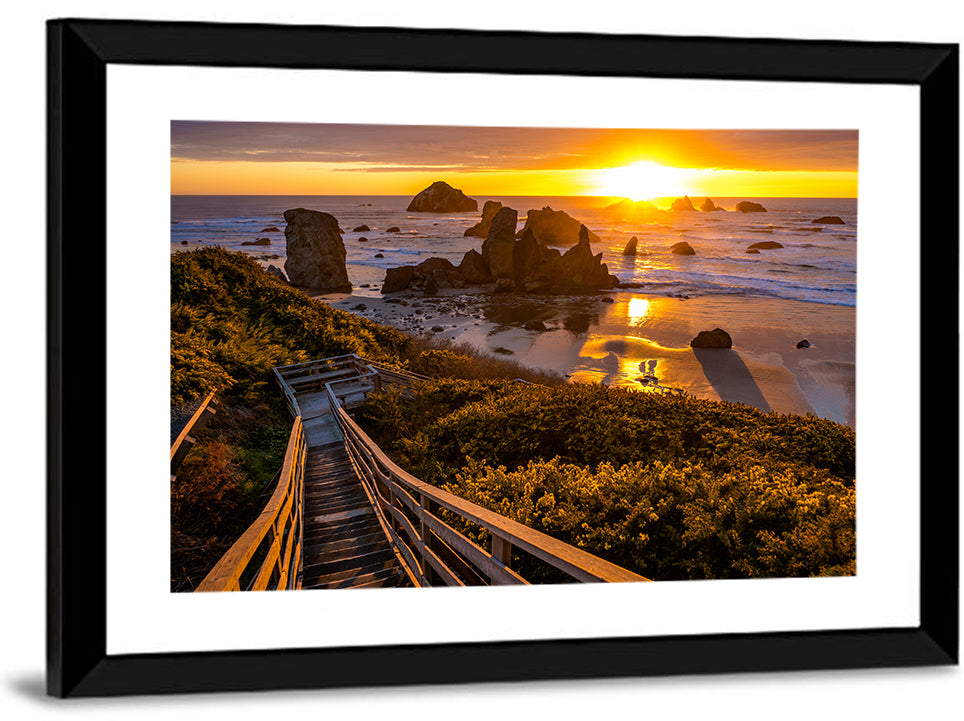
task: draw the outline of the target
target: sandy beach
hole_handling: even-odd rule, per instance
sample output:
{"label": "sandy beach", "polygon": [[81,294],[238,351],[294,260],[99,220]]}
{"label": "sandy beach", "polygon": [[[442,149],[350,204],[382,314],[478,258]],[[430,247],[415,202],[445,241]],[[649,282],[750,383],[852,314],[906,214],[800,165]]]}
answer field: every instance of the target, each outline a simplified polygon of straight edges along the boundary
{"label": "sandy beach", "polygon": [[[710,296],[683,299],[616,291],[606,294],[554,296],[492,293],[490,288],[442,290],[434,298],[406,291],[382,297],[378,291],[382,277],[372,277],[357,285],[353,293],[312,296],[333,306],[412,333],[429,333],[537,367],[568,375],[573,382],[594,382],[643,388],[653,380],[701,398],[736,402],[779,413],[813,414],[855,427],[855,308],[771,298]],[[725,329],[733,341],[732,349],[693,349],[689,344],[700,330]],[[811,346],[797,349],[796,344],[804,338]]]}

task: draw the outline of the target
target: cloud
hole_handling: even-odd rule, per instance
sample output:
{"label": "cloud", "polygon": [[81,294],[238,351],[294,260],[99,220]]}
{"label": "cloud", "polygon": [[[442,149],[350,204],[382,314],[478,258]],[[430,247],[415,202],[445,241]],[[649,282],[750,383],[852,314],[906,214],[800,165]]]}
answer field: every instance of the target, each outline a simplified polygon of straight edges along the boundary
{"label": "cloud", "polygon": [[857,132],[853,130],[693,130],[657,129],[507,128],[482,127],[212,122],[204,121],[173,121],[171,125],[171,153],[173,161],[303,162],[365,167],[370,172],[452,169],[476,171],[495,170],[601,169],[649,158],[679,167],[761,170],[857,170]]}

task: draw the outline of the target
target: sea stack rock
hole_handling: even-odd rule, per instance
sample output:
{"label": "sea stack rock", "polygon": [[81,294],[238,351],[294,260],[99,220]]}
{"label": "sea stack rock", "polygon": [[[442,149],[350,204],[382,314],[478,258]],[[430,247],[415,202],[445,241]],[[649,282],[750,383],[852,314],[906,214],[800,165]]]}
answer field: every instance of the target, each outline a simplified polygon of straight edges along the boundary
{"label": "sea stack rock", "polygon": [[731,338],[727,332],[720,328],[716,328],[711,331],[700,331],[697,336],[691,341],[690,346],[694,348],[708,348],[727,349],[732,347],[732,342]]}
{"label": "sea stack rock", "polygon": [[633,256],[637,255],[637,250],[638,240],[636,236],[633,236],[627,243],[622,252],[623,255],[628,256]]}
{"label": "sea stack rock", "polygon": [[[546,205],[542,210],[529,210],[523,230],[530,229],[536,240],[547,246],[564,247],[571,247],[579,242],[581,223],[563,211],[557,211]],[[587,230],[590,243],[598,243],[600,239],[595,233]]]}
{"label": "sea stack rock", "polygon": [[582,289],[610,289],[618,283],[617,277],[609,275],[607,265],[601,262],[602,253],[594,255],[591,250],[589,230],[582,224],[580,228],[579,242],[562,256],[558,263],[561,272],[556,279],[559,284],[567,288]]}
{"label": "sea stack rock", "polygon": [[478,210],[477,201],[464,195],[462,191],[454,188],[443,181],[436,181],[416,195],[407,207],[408,212],[433,212],[437,213],[460,212],[474,212]]}
{"label": "sea stack rock", "polygon": [[336,219],[327,213],[299,208],[285,211],[284,216],[286,222],[285,235],[287,254],[284,270],[292,285],[330,292],[351,292],[352,287],[348,279],[345,261],[346,253]]}
{"label": "sea stack rock", "polygon": [[767,212],[767,209],[763,206],[761,204],[749,201],[740,201],[735,206],[737,211],[746,213],[747,212]]}
{"label": "sea stack rock", "polygon": [[496,213],[491,222],[488,234],[481,250],[481,256],[493,279],[510,278],[514,275],[514,269],[513,256],[518,215],[517,211],[508,207],[503,207]]}
{"label": "sea stack rock", "polygon": [[826,225],[833,224],[846,224],[840,217],[836,216],[822,216],[822,217],[815,219],[810,223],[815,224],[822,224]]}
{"label": "sea stack rock", "polygon": [[679,198],[673,201],[670,209],[673,211],[695,211],[695,208],[687,195],[682,198]]}
{"label": "sea stack rock", "polygon": [[464,236],[470,236],[486,238],[493,218],[503,206],[499,201],[486,201],[483,207],[481,221],[474,226],[465,230]]}
{"label": "sea stack rock", "polygon": [[695,250],[685,241],[681,241],[671,246],[670,250],[673,254],[684,255],[696,255]]}
{"label": "sea stack rock", "polygon": [[763,250],[783,248],[783,245],[776,241],[763,241],[752,244],[748,246],[748,250],[754,250],[752,249]]}
{"label": "sea stack rock", "polygon": [[444,288],[462,288],[465,284],[465,280],[452,263],[445,258],[431,257],[416,266],[413,273],[413,282],[415,286],[423,285],[427,288],[434,285],[435,289]]}
{"label": "sea stack rock", "polygon": [[634,219],[640,216],[646,216],[655,214],[661,211],[653,203],[643,200],[633,202],[630,198],[623,198],[605,207],[605,210],[626,218]]}
{"label": "sea stack rock", "polygon": [[382,294],[398,292],[407,289],[411,283],[414,277],[415,266],[408,265],[399,267],[387,269],[385,278],[383,282],[381,292]]}
{"label": "sea stack rock", "polygon": [[468,285],[479,285],[491,282],[492,278],[490,271],[482,256],[478,251],[471,249],[465,253],[462,260],[456,269]]}
{"label": "sea stack rock", "polygon": [[723,211],[724,209],[718,206],[713,202],[711,198],[706,197],[703,202],[700,209],[703,212],[710,212]]}
{"label": "sea stack rock", "polygon": [[513,246],[513,262],[516,285],[530,292],[544,292],[556,287],[562,288],[566,283],[566,273],[562,263],[562,255],[558,248],[550,248],[536,238],[531,228],[522,230],[521,238]]}
{"label": "sea stack rock", "polygon": [[287,279],[284,274],[284,272],[278,267],[274,265],[268,265],[265,270],[271,276],[286,284],[287,284]]}

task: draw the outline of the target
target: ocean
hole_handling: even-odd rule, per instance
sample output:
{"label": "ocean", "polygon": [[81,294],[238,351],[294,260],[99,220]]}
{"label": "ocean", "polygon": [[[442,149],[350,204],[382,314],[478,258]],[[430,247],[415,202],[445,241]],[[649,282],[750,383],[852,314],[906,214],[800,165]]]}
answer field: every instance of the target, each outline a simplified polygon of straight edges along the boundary
{"label": "ocean", "polygon": [[[483,204],[491,199],[518,210],[521,229],[527,210],[547,207],[568,212],[601,238],[594,248],[622,283],[633,284],[626,292],[683,298],[718,295],[769,297],[854,308],[856,300],[857,199],[808,198],[712,198],[716,204],[730,212],[665,212],[644,220],[626,221],[607,207],[619,198],[581,197],[476,197],[479,213],[407,213],[410,196],[171,196],[171,252],[212,244],[249,253],[263,264],[283,267],[285,250],[283,211],[300,207],[323,211],[335,216],[344,232],[349,277],[357,295],[376,296],[386,268],[419,263],[430,257],[443,257],[457,265],[466,251],[480,248],[483,238],[464,236],[464,231],[479,221]],[[763,204],[767,213],[742,213],[731,210],[742,199]],[[748,245],[767,240],[776,241],[784,247],[747,254]],[[697,251],[695,256],[674,255],[669,248],[679,241],[686,241]],[[622,250],[633,235],[639,240],[637,256],[623,256]],[[845,224],[815,225],[811,221],[823,216],[839,216]],[[271,245],[255,247],[242,243],[268,237]],[[656,200],[657,207],[666,208],[673,199]],[[355,232],[354,228],[365,224],[372,230]],[[702,197],[691,198],[698,208]],[[386,232],[395,225],[401,232]]]}

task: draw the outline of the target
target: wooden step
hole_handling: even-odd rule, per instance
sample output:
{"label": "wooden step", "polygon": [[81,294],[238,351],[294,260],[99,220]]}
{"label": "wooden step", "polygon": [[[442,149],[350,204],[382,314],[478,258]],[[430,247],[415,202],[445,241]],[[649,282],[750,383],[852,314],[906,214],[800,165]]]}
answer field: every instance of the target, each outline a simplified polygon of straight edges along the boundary
{"label": "wooden step", "polygon": [[353,566],[337,571],[331,571],[327,572],[323,569],[305,567],[303,587],[309,587],[327,586],[334,584],[349,585],[353,579],[358,579],[375,574],[381,571],[395,572],[397,568],[397,563],[393,555],[390,560],[383,560],[357,566]]}
{"label": "wooden step", "polygon": [[371,566],[386,567],[394,567],[395,559],[394,553],[387,544],[381,548],[369,549],[358,549],[337,560],[310,559],[306,557],[304,561],[304,571],[306,575],[310,573],[317,576],[323,576],[366,568]]}
{"label": "wooden step", "polygon": [[305,529],[302,542],[307,546],[313,546],[329,543],[338,543],[363,537],[377,533],[383,535],[381,527],[373,516],[369,522],[361,522],[341,527],[317,528]]}
{"label": "wooden step", "polygon": [[[390,540],[386,536],[342,442],[324,442],[308,448],[304,478],[304,527],[302,545],[302,588],[388,587],[411,584]],[[297,402],[305,408],[317,408],[324,414],[316,419],[323,424],[326,415],[333,422],[325,407],[325,400],[317,393],[302,393],[297,395]]]}

